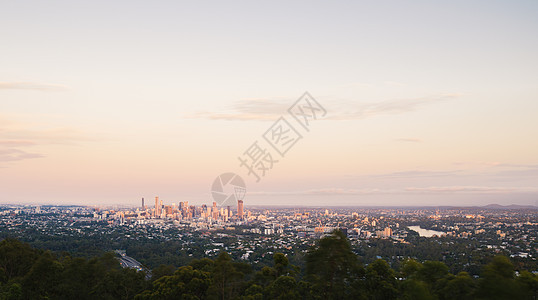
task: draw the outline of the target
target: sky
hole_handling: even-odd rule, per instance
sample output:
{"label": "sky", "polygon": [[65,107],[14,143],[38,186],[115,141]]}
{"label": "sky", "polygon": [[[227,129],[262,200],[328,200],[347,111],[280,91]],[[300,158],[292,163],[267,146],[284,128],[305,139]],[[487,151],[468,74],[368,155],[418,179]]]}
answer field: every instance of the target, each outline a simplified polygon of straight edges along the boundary
{"label": "sky", "polygon": [[[219,175],[231,171],[244,179],[247,189],[244,205],[464,205],[509,204],[538,205],[538,1],[274,1],[261,3],[252,1],[22,1],[0,1],[0,203],[77,204],[97,205],[116,204],[139,205],[141,198],[150,199],[158,195],[165,203],[188,201],[195,204],[212,203],[211,185]],[[264,138],[282,116],[301,137],[282,156]],[[318,113],[306,129],[287,110],[307,92],[317,101]],[[259,146],[267,169],[259,181],[238,158],[246,159],[253,145]]]}

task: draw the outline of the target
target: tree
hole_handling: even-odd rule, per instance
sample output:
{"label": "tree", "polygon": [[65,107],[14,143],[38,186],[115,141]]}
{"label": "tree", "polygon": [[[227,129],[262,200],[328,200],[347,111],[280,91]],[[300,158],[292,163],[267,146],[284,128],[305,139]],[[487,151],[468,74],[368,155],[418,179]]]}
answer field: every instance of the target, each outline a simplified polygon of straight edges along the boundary
{"label": "tree", "polygon": [[244,295],[241,299],[246,300],[262,300],[263,298],[263,294],[264,290],[261,286],[256,284],[252,284],[245,290]]}
{"label": "tree", "polygon": [[530,299],[534,300],[538,299],[538,276],[535,275],[527,271],[522,271],[520,275],[518,276],[517,281],[524,291],[525,291],[526,299]]}
{"label": "tree", "polygon": [[364,276],[364,269],[359,263],[355,254],[352,252],[351,247],[345,235],[340,230],[335,230],[332,234],[321,238],[316,245],[308,253],[306,257],[306,273],[309,281],[312,282],[313,288],[319,296],[329,299],[339,299],[353,295],[359,298],[361,285],[360,279]]}
{"label": "tree", "polygon": [[436,299],[430,292],[426,283],[422,281],[414,279],[407,279],[402,282],[401,287],[401,292],[402,294],[400,298],[407,300],[431,300]]}
{"label": "tree", "polygon": [[61,280],[57,288],[59,293],[63,298],[70,299],[93,299],[90,295],[92,290],[104,277],[105,269],[101,267],[96,267],[95,263],[91,263],[83,258],[72,258],[68,256],[64,256],[62,260],[60,261],[63,266],[63,270],[61,276]]}
{"label": "tree", "polygon": [[292,276],[296,276],[299,272],[299,268],[295,266],[289,264],[288,258],[282,253],[275,253],[273,257],[274,267],[277,273],[277,276],[283,276],[281,275]]}
{"label": "tree", "polygon": [[213,269],[211,273],[212,283],[208,293],[217,299],[232,299],[239,295],[241,290],[246,287],[246,283],[243,280],[245,272],[250,272],[250,266],[242,263],[234,263],[229,254],[225,252],[221,252],[215,260]]}
{"label": "tree", "polygon": [[444,277],[449,274],[448,267],[444,263],[436,261],[427,261],[423,263],[421,268],[417,272],[417,278],[418,278],[428,284],[430,290],[434,290],[435,285],[438,281]]}
{"label": "tree", "polygon": [[400,270],[400,272],[403,278],[413,278],[418,272],[422,267],[422,264],[413,259],[406,259],[402,264]]}
{"label": "tree", "polygon": [[23,297],[31,299],[53,298],[57,298],[58,294],[57,287],[61,281],[61,275],[63,268],[62,264],[55,260],[51,253],[45,253],[36,261],[28,273],[24,277],[22,283]]}
{"label": "tree", "polygon": [[390,267],[387,262],[381,259],[378,259],[366,267],[366,286],[369,293],[370,299],[396,299],[398,292],[396,285],[396,280],[394,272]]}
{"label": "tree", "polygon": [[15,300],[22,299],[22,288],[20,284],[16,283],[10,283],[2,286],[0,286],[0,299],[7,300]]}
{"label": "tree", "polygon": [[479,299],[521,299],[524,293],[518,287],[518,285],[515,279],[514,266],[506,256],[496,256],[491,263],[487,264],[483,269],[479,283],[479,288],[476,295]]}
{"label": "tree", "polygon": [[131,299],[146,289],[145,273],[129,268],[123,268],[125,269],[111,270],[105,275],[103,279],[95,288],[91,295],[99,299]]}
{"label": "tree", "polygon": [[297,284],[296,279],[290,276],[280,276],[266,289],[267,293],[265,294],[271,299],[282,299],[280,300],[288,299],[293,300],[299,298],[299,295],[297,291]]}
{"label": "tree", "polygon": [[202,299],[206,297],[208,288],[211,284],[211,274],[208,272],[199,270],[195,270],[192,266],[185,266],[179,268],[172,276],[164,276],[153,282],[153,286],[151,290],[147,290],[135,297],[135,299],[141,300],[150,299],[169,300],[176,299]]}
{"label": "tree", "polygon": [[39,256],[36,250],[33,249],[27,244],[11,238],[6,238],[0,242],[0,273],[2,273],[0,279],[2,282],[6,282],[15,277],[21,277],[28,273],[32,266]]}
{"label": "tree", "polygon": [[211,272],[213,270],[214,266],[214,261],[208,258],[203,258],[201,259],[195,259],[190,262],[189,265],[193,267],[194,269],[203,271],[207,272]]}
{"label": "tree", "polygon": [[169,276],[173,275],[176,269],[175,267],[171,265],[167,265],[161,264],[156,268],[152,270],[151,275],[151,280],[154,281],[164,276]]}
{"label": "tree", "polygon": [[265,266],[259,271],[255,275],[254,281],[261,286],[266,287],[274,281],[281,276],[288,276],[295,277],[299,272],[298,268],[290,264],[287,258],[284,254],[280,253],[275,253],[273,257],[273,267]]}
{"label": "tree", "polygon": [[256,272],[254,279],[254,281],[258,284],[263,287],[265,287],[272,283],[278,276],[278,274],[275,268],[264,266],[260,271]]}
{"label": "tree", "polygon": [[439,298],[443,300],[462,300],[473,299],[473,294],[476,289],[476,285],[474,281],[467,272],[460,272],[456,276],[450,275],[452,276],[446,279],[446,283],[439,291]]}

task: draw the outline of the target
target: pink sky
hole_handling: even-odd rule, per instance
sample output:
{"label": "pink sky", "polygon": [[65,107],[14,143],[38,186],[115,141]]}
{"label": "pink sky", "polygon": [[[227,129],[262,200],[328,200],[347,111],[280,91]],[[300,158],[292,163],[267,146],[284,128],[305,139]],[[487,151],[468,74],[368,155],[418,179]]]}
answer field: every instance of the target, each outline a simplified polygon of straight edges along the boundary
{"label": "pink sky", "polygon": [[[344,2],[339,5],[306,2],[261,4],[246,2],[207,6],[166,2],[157,5],[126,2],[97,2],[78,4],[67,1],[54,1],[45,5],[16,3],[0,4],[0,33],[3,37],[0,53],[0,203],[111,204],[139,204],[140,198],[153,199],[156,195],[168,203],[188,200],[197,203],[211,203],[210,188],[213,179],[223,172],[235,172],[245,179],[248,189],[245,204],[352,205],[464,205],[498,203],[538,205],[538,88],[538,32],[537,3],[520,1],[508,3],[457,3],[388,4]],[[269,129],[306,90],[327,110],[327,115],[312,123],[309,132],[297,127],[303,137],[257,183],[237,159]]]}

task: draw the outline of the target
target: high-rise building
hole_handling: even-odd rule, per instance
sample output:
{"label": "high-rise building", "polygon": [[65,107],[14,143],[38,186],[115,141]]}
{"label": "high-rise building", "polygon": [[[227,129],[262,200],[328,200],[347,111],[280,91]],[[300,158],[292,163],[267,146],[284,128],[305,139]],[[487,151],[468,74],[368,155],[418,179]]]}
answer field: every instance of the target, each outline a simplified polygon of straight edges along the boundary
{"label": "high-rise building", "polygon": [[197,217],[196,210],[196,206],[193,205],[188,207],[189,214],[189,218],[193,218]]}
{"label": "high-rise building", "polygon": [[212,207],[208,206],[206,210],[206,218],[210,218],[212,216],[211,211],[212,213]]}
{"label": "high-rise building", "polygon": [[145,207],[144,198],[142,198],[142,209],[145,210]]}
{"label": "high-rise building", "polygon": [[160,217],[161,213],[161,207],[158,196],[156,197],[155,198],[155,207],[154,216],[156,217]]}
{"label": "high-rise building", "polygon": [[238,200],[237,214],[239,219],[243,219],[244,215],[244,207],[243,200]]}
{"label": "high-rise building", "polygon": [[173,206],[167,205],[165,206],[164,207],[164,211],[166,215],[172,215],[174,211],[174,210]]}
{"label": "high-rise building", "polygon": [[219,216],[219,213],[216,202],[213,202],[212,213],[212,218],[215,220],[217,220]]}

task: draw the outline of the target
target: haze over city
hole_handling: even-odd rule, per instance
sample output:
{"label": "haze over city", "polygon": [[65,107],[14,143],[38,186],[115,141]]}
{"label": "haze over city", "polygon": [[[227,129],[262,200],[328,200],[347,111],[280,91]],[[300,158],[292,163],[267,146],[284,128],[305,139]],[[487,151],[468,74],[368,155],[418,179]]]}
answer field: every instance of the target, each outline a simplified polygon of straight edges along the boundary
{"label": "haze over city", "polygon": [[[538,205],[538,55],[537,1],[497,2],[401,2],[371,3],[273,2],[260,5],[245,1],[209,4],[165,2],[149,6],[139,2],[18,1],[0,4],[0,203],[25,204],[121,204],[140,205],[140,199],[158,197],[165,202],[212,203],[211,184],[221,173],[232,172],[240,175],[248,186],[244,205],[357,205],[424,205],[433,206],[502,204]],[[288,108],[307,91],[327,112],[311,123],[308,131],[293,123],[303,137],[283,157],[273,153],[278,162],[258,182],[237,159],[282,116],[289,118]]]}

